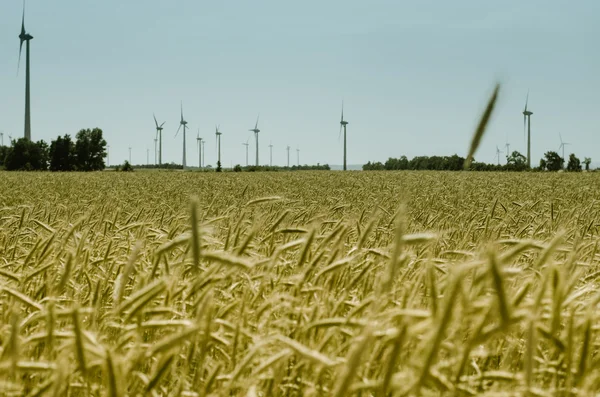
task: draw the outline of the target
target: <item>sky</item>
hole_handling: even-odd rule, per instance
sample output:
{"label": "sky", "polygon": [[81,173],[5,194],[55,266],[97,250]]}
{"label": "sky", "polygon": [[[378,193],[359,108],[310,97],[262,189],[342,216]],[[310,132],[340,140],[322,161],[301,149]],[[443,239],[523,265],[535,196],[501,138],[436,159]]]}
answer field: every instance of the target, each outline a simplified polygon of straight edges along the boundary
{"label": "sky", "polygon": [[[219,123],[222,133],[222,165],[245,164],[245,142],[250,138],[250,163],[254,157],[255,143],[250,131],[260,113],[259,153],[261,165],[269,162],[269,143],[273,144],[273,164],[286,165],[286,145],[291,147],[290,162],[295,165],[299,151],[301,164],[342,164],[343,144],[338,135],[342,100],[348,127],[348,164],[361,164],[402,156],[466,154],[471,137],[496,81],[502,84],[497,107],[475,160],[496,163],[496,149],[526,152],[522,113],[528,90],[532,129],[532,165],[536,165],[547,150],[558,150],[561,138],[570,144],[565,151],[600,162],[600,112],[596,111],[600,86],[600,53],[596,42],[600,34],[600,2],[596,0],[415,1],[395,0],[307,0],[294,2],[277,0],[229,1],[165,0],[65,0],[61,1],[27,0],[24,26],[31,35],[31,83],[32,139],[50,141],[60,134],[76,134],[81,128],[101,128],[110,147],[110,164],[120,163],[127,159],[130,146],[133,163],[147,163],[147,150],[153,164],[155,129],[153,115],[165,123],[163,134],[163,162],[182,162],[182,132],[176,138],[181,102],[188,125],[187,165],[198,165],[197,134],[205,139],[206,164],[216,164],[215,126]],[[17,76],[22,1],[2,0],[0,7],[0,127],[5,139],[23,136],[25,76],[24,56]]]}

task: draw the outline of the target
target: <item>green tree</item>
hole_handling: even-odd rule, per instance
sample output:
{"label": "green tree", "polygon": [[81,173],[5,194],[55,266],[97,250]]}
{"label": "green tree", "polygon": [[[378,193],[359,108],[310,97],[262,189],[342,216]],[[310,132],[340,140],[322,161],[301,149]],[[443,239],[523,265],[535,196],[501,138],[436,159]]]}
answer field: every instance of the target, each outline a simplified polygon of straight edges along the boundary
{"label": "green tree", "polygon": [[562,169],[563,169],[564,159],[562,159],[558,153],[553,151],[547,151],[544,156],[546,165],[546,169],[550,171],[558,171]]}
{"label": "green tree", "polygon": [[587,157],[585,157],[583,162],[585,165],[585,170],[588,171],[589,171],[589,167],[591,163],[591,158]]}
{"label": "green tree", "polygon": [[218,160],[217,165],[216,172],[222,172],[221,162],[219,161]]}
{"label": "green tree", "polygon": [[4,167],[7,154],[8,154],[9,148],[8,146],[0,146],[0,167]]}
{"label": "green tree", "polygon": [[527,164],[526,157],[518,151],[514,151],[508,156],[507,161],[508,169],[510,170],[521,171],[526,169],[527,168]]}
{"label": "green tree", "polygon": [[63,137],[59,136],[51,142],[49,153],[50,165],[50,171],[72,171],[76,169],[75,150],[75,145],[70,136],[67,134]]}
{"label": "green tree", "polygon": [[4,165],[6,170],[46,170],[48,165],[47,162],[48,156],[47,151],[49,146],[43,141],[34,142],[24,138],[11,141],[11,146],[7,151]]}
{"label": "green tree", "polygon": [[567,166],[567,171],[575,172],[579,172],[582,169],[580,160],[573,154],[574,153],[570,154],[569,159]]}
{"label": "green tree", "polygon": [[102,136],[102,130],[98,128],[91,129],[83,129],[78,132],[76,136],[75,149],[75,154],[77,170],[84,171],[90,171],[101,170],[105,168],[104,158],[106,157],[106,142]]}

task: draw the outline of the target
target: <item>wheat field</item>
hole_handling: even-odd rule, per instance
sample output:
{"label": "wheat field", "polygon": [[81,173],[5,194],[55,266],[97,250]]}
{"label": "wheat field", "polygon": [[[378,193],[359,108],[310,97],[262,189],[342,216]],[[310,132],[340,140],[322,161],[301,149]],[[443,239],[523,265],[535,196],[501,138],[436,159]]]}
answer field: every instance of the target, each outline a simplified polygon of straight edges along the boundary
{"label": "wheat field", "polygon": [[590,395],[600,388],[598,341],[600,189],[595,173],[574,174],[439,172],[377,172],[217,173],[136,172],[79,174],[1,173],[0,181],[0,395],[5,396],[423,396],[516,395],[553,396]]}

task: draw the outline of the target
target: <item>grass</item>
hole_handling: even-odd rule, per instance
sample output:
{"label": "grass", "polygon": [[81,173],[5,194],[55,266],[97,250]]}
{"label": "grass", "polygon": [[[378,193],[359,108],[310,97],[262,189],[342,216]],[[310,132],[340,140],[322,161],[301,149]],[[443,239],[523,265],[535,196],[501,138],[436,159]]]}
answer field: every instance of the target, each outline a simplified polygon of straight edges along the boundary
{"label": "grass", "polygon": [[600,187],[592,174],[530,174],[411,172],[354,173],[306,172],[302,173],[213,174],[182,173],[82,174],[2,173],[0,185],[0,394],[8,396],[240,396],[537,395],[589,395],[600,387],[598,356],[599,248]]}

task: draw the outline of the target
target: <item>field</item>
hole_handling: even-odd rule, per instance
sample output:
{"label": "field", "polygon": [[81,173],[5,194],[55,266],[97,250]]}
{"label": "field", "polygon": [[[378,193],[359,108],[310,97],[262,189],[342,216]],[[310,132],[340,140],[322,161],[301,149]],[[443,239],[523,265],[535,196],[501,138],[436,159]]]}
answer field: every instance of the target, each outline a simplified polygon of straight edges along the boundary
{"label": "field", "polygon": [[0,396],[286,396],[589,395],[600,389],[598,290],[600,275],[600,185],[595,174],[391,172],[204,173],[139,172],[78,174],[0,173]]}

